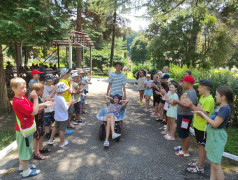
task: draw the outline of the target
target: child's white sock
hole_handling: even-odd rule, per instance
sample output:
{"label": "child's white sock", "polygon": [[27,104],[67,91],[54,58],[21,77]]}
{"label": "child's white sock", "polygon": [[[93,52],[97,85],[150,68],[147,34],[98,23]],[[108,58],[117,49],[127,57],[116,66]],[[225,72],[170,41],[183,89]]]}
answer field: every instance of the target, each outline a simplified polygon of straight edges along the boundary
{"label": "child's white sock", "polygon": [[20,163],[18,170],[21,171],[23,170],[23,168],[21,164]]}
{"label": "child's white sock", "polygon": [[29,176],[32,170],[29,168],[28,169],[23,171],[23,177]]}

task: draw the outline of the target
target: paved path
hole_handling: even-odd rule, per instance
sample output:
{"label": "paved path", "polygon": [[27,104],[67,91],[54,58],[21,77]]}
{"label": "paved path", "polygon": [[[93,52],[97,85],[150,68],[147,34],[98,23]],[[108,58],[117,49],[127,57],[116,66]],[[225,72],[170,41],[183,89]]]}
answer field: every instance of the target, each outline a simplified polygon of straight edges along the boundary
{"label": "paved path", "polygon": [[[197,157],[196,152],[191,152],[191,157],[187,158],[178,157],[174,155],[173,147],[180,144],[179,140],[171,142],[167,142],[160,133],[164,124],[159,123],[152,119],[138,106],[137,99],[138,94],[135,87],[131,84],[127,84],[127,96],[130,100],[127,110],[127,117],[124,123],[121,140],[117,142],[111,140],[111,145],[109,149],[104,149],[101,142],[98,138],[98,133],[100,122],[95,117],[100,108],[104,107],[105,103],[103,97],[107,89],[106,79],[93,79],[93,85],[90,86],[88,100],[88,108],[89,114],[84,117],[86,124],[77,127],[73,134],[66,137],[69,142],[69,146],[61,149],[58,147],[59,143],[59,139],[57,139],[55,144],[52,148],[52,152],[48,155],[46,160],[42,161],[31,160],[43,172],[39,175],[28,179],[41,180],[49,179],[54,180],[65,179],[69,180],[73,179],[86,180],[111,180],[115,179],[142,180],[166,180],[205,179],[209,179],[209,164],[206,163],[206,175],[195,175],[187,174],[184,170],[189,161]],[[6,180],[20,179],[20,174],[16,171],[2,177]],[[226,175],[226,179],[238,179],[237,175],[233,174],[231,175]]]}

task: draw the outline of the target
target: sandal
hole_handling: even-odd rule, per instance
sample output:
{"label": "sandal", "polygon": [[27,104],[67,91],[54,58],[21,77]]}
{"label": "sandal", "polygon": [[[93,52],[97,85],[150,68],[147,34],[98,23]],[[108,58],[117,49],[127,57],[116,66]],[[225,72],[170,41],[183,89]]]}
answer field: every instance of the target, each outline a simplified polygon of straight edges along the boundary
{"label": "sandal", "polygon": [[[36,166],[32,164],[29,164],[29,168],[32,169],[36,169]],[[21,172],[19,173],[23,172],[23,169],[18,169],[18,172]]]}
{"label": "sandal", "polygon": [[175,152],[175,156],[176,155],[180,157],[189,157],[191,155],[187,154],[186,154],[182,151],[178,151],[180,152]]}
{"label": "sandal", "polygon": [[88,112],[86,111],[82,111],[83,114],[88,114]]}
{"label": "sandal", "polygon": [[198,162],[191,162],[187,164],[187,166],[191,167],[195,167],[198,166]]}
{"label": "sandal", "polygon": [[196,167],[194,168],[191,167],[187,168],[187,172],[193,174],[204,174],[205,173],[204,168],[199,168],[198,166],[194,166]]}
{"label": "sandal", "polygon": [[38,175],[40,172],[40,170],[34,169],[32,169],[30,174],[27,176],[22,176],[22,178],[26,178]]}
{"label": "sandal", "polygon": [[38,151],[41,153],[43,153],[41,154],[52,152],[47,148],[42,148],[44,149]]}
{"label": "sandal", "polygon": [[43,160],[47,158],[46,157],[39,153],[40,154],[36,155],[34,153],[33,159],[39,160]]}

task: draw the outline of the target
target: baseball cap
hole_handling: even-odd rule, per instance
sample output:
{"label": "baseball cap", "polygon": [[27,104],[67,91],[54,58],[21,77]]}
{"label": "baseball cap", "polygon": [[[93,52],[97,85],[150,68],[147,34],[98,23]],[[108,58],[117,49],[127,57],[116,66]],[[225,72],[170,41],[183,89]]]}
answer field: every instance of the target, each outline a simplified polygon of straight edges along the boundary
{"label": "baseball cap", "polygon": [[192,85],[195,81],[193,77],[191,76],[186,76],[185,78],[180,81],[185,81],[191,83]]}
{"label": "baseball cap", "polygon": [[76,72],[72,74],[71,77],[71,78],[78,77],[79,76],[77,72]]}
{"label": "baseball cap", "polygon": [[147,74],[146,76],[151,77],[151,74]]}
{"label": "baseball cap", "polygon": [[66,68],[62,68],[60,71],[60,75],[62,76],[72,71],[71,70],[71,69]]}
{"label": "baseball cap", "polygon": [[84,70],[83,69],[79,69],[78,71],[80,74],[84,73]]}
{"label": "baseball cap", "polygon": [[50,81],[55,81],[55,78],[53,74],[46,74],[45,77],[45,82]]}
{"label": "baseball cap", "polygon": [[200,80],[199,83],[193,84],[196,85],[201,85],[206,86],[212,88],[213,86],[212,81],[205,79],[204,80]]}
{"label": "baseball cap", "polygon": [[36,74],[41,74],[44,73],[37,70],[32,70],[31,75],[32,76]]}
{"label": "baseball cap", "polygon": [[161,78],[164,79],[169,79],[170,77],[170,75],[166,74]]}
{"label": "baseball cap", "polygon": [[57,85],[56,93],[57,92],[63,92],[69,89],[69,87],[63,82],[59,82]]}

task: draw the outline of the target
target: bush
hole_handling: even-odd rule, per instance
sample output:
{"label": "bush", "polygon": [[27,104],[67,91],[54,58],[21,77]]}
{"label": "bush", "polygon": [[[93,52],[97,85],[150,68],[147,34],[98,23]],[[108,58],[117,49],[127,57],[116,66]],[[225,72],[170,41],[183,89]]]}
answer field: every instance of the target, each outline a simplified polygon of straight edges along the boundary
{"label": "bush", "polygon": [[196,82],[197,82],[203,79],[207,79],[212,81],[213,83],[213,87],[211,91],[211,92],[214,98],[215,97],[216,89],[220,86],[225,85],[230,86],[233,90],[234,96],[233,113],[231,123],[230,125],[234,127],[238,127],[238,79],[232,71],[228,70],[221,70],[211,69],[209,70],[201,69],[190,67],[185,66],[181,67],[177,65],[170,65],[170,70],[171,76],[174,80],[179,81],[184,77],[184,73],[187,69],[192,71],[192,75],[194,78]]}
{"label": "bush", "polygon": [[146,69],[148,72],[149,73],[151,74],[151,78],[153,78],[153,75],[157,73],[159,71],[154,67],[152,67],[148,65],[140,65],[136,66],[132,69],[133,75],[134,76],[136,72],[140,70],[141,69]]}

